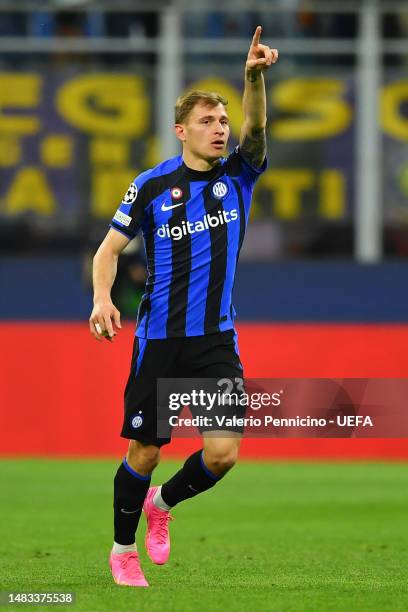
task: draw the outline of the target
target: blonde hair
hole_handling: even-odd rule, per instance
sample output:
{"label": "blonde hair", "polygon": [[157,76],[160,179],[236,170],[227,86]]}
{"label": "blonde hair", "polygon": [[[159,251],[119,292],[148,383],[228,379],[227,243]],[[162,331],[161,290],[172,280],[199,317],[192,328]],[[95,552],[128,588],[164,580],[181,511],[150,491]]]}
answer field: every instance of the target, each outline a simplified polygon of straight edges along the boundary
{"label": "blonde hair", "polygon": [[175,124],[184,123],[188,115],[195,106],[200,103],[213,107],[216,107],[219,103],[227,107],[228,101],[222,95],[216,92],[210,92],[199,90],[194,90],[178,97],[175,107]]}

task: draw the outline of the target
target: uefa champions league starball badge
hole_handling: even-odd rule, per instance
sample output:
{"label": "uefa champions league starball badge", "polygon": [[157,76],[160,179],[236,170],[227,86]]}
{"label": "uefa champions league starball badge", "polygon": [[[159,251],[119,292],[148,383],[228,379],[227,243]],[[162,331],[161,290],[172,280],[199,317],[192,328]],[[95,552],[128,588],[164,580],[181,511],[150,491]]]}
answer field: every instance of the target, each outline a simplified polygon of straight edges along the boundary
{"label": "uefa champions league starball badge", "polygon": [[123,199],[123,202],[127,204],[132,204],[136,199],[138,192],[137,186],[133,183],[132,182]]}

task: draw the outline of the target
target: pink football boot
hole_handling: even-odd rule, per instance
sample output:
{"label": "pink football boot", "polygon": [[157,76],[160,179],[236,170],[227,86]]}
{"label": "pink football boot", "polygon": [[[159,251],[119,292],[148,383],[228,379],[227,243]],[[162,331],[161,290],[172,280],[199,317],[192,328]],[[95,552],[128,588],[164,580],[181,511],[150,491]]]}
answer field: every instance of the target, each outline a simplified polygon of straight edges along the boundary
{"label": "pink football boot", "polygon": [[109,562],[114,580],[119,585],[138,586],[145,587],[149,586],[145,578],[141,568],[139,558],[137,552],[131,552],[129,553],[117,554],[111,553]]}
{"label": "pink football boot", "polygon": [[169,557],[170,551],[170,539],[168,523],[173,519],[168,511],[163,510],[159,508],[153,503],[153,499],[158,487],[153,487],[149,489],[143,507],[147,521],[147,529],[145,541],[146,548],[149,556],[153,562],[160,565],[166,563]]}

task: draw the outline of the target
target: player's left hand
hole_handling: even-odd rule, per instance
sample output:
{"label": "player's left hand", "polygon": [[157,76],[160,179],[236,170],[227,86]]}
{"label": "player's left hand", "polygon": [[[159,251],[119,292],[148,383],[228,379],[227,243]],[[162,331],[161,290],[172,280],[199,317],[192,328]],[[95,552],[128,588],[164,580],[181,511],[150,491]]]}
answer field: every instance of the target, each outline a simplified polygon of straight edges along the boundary
{"label": "player's left hand", "polygon": [[273,64],[277,62],[278,58],[278,49],[272,49],[268,46],[259,43],[262,30],[262,26],[257,26],[251,44],[248,54],[246,64],[246,70],[249,75],[256,76],[264,70],[268,69]]}

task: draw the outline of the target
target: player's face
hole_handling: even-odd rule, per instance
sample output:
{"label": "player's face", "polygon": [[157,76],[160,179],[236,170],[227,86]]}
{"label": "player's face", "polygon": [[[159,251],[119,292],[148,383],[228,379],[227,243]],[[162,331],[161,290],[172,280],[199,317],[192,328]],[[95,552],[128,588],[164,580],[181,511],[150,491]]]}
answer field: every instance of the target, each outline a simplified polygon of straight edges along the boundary
{"label": "player's face", "polygon": [[220,103],[215,108],[199,102],[190,112],[186,119],[185,123],[176,125],[176,134],[183,143],[184,149],[194,156],[208,161],[215,160],[225,155],[225,151],[229,136],[230,131],[228,118],[225,107]]}

